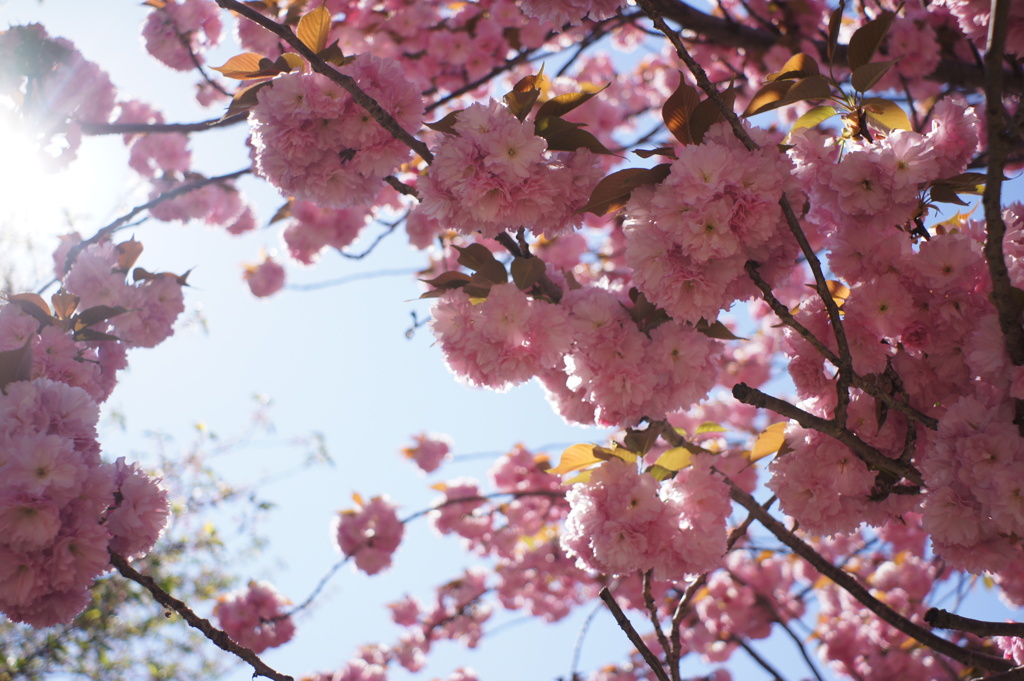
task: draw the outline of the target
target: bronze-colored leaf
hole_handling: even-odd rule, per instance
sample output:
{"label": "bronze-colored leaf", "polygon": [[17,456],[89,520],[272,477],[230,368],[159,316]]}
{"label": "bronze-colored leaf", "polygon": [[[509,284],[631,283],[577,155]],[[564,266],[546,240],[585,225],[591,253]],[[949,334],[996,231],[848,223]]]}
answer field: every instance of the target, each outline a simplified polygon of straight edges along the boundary
{"label": "bronze-colored leaf", "polygon": [[783,99],[783,104],[790,104],[801,101],[812,100],[824,100],[829,98],[832,94],[832,90],[831,86],[826,78],[820,75],[814,75],[795,81]]}
{"label": "bronze-colored leaf", "polygon": [[662,108],[662,116],[667,128],[679,142],[685,145],[692,143],[692,137],[690,133],[690,119],[692,111],[700,103],[700,98],[695,88],[686,83],[681,71],[679,85],[673,93],[666,101]]}
{"label": "bronze-colored leaf", "polygon": [[627,429],[623,442],[626,448],[636,453],[641,456],[647,454],[656,443],[660,433],[660,428],[648,427],[643,430]]}
{"label": "bronze-colored leaf", "polygon": [[813,56],[805,53],[797,53],[787,61],[779,71],[770,74],[765,78],[766,82],[802,78],[820,73],[819,67]]}
{"label": "bronze-colored leaf", "polygon": [[447,290],[463,286],[470,281],[470,276],[462,272],[454,271],[447,271],[432,279],[420,279],[425,283],[432,286],[436,289]]}
{"label": "bronze-colored leaf", "polygon": [[268,224],[273,224],[281,220],[286,219],[292,216],[292,210],[294,199],[290,199],[282,205],[275,213],[270,220]]}
{"label": "bronze-colored leaf", "polygon": [[8,302],[16,304],[27,314],[41,321],[47,322],[51,321],[51,316],[50,307],[40,295],[35,293],[24,293],[20,294],[11,295],[7,297]]}
{"label": "bronze-colored leaf", "polygon": [[258,103],[257,93],[264,87],[272,85],[272,81],[264,81],[236,91],[228,108],[220,120],[225,120],[239,114],[247,112]]}
{"label": "bronze-colored leaf", "polygon": [[112,318],[128,312],[126,308],[119,306],[98,305],[86,309],[79,313],[74,319],[75,326],[76,330],[81,329]]}
{"label": "bronze-colored leaf", "polygon": [[458,115],[463,112],[460,110],[458,111],[452,111],[441,119],[433,123],[424,123],[425,126],[433,130],[454,136],[459,136],[459,133],[453,128],[457,121]]}
{"label": "bronze-colored leaf", "polygon": [[123,272],[127,272],[134,264],[143,251],[143,244],[132,238],[131,240],[120,243],[115,248],[117,255],[117,265],[116,269]]}
{"label": "bronze-colored leaf", "polygon": [[633,153],[645,159],[649,158],[656,155],[665,156],[673,159],[674,161],[677,157],[674,149],[670,147],[661,147],[651,150],[635,150]]}
{"label": "bronze-colored leaf", "polygon": [[[708,98],[697,105],[691,114],[690,133],[692,141],[696,144],[702,143],[705,134],[710,127],[716,123],[726,120],[725,114],[712,99]],[[735,100],[735,90],[730,88],[720,95],[730,111]]]}
{"label": "bronze-colored leaf", "polygon": [[548,116],[561,117],[570,112],[598,94],[609,86],[607,84],[599,89],[588,92],[573,92],[557,96],[543,103],[537,113],[537,118]]}
{"label": "bronze-colored leaf", "polygon": [[59,319],[69,319],[74,313],[81,298],[67,291],[62,287],[59,291],[51,296],[51,301],[53,305],[54,315]]}
{"label": "bronze-colored leaf", "polygon": [[868,98],[863,101],[863,105],[866,117],[875,127],[885,132],[896,129],[905,130],[912,130],[912,124],[906,112],[897,103],[881,98]]}
{"label": "bronze-colored leaf", "polygon": [[260,65],[261,61],[266,59],[264,56],[256,53],[243,53],[230,58],[225,64],[219,67],[210,67],[211,69],[219,72],[226,77],[239,80],[251,79],[259,76],[253,75],[260,71]]}
{"label": "bronze-colored leaf", "polygon": [[332,14],[322,5],[301,17],[296,28],[296,35],[303,44],[316,54],[325,49],[332,21]]}
{"label": "bronze-colored leaf", "polygon": [[828,26],[827,49],[827,55],[830,65],[834,64],[834,57],[838,42],[838,36],[841,26],[843,13],[845,9],[845,0],[840,0],[838,7],[831,13]]}
{"label": "bronze-colored leaf", "polygon": [[888,32],[895,17],[895,13],[888,11],[883,11],[874,19],[858,29],[854,33],[850,38],[848,52],[848,63],[852,72],[869,63]]}
{"label": "bronze-colored leaf", "polygon": [[609,155],[616,155],[609,150],[591,133],[583,129],[581,124],[573,123],[557,117],[546,117],[542,118],[538,116],[535,127],[535,134],[546,139],[549,151],[575,151],[581,148],[586,148],[595,153]]}
{"label": "bronze-colored leaf", "polygon": [[527,117],[541,94],[541,86],[546,80],[541,72],[540,74],[528,76],[518,81],[511,91],[504,96],[503,100],[511,112],[522,122]]}
{"label": "bronze-colored leaf", "polygon": [[21,348],[0,352],[0,391],[4,390],[12,382],[32,380],[32,342],[29,338]]}
{"label": "bronze-colored leaf", "polygon": [[737,336],[720,321],[716,321],[709,323],[705,320],[701,318],[695,326],[695,330],[711,338],[721,340],[748,340],[745,338]]}
{"label": "bronze-colored leaf", "polygon": [[769,83],[760,88],[741,115],[743,117],[747,117],[759,114],[779,107],[786,103],[784,100],[785,96],[794,85],[794,81],[778,81]]}
{"label": "bronze-colored leaf", "polygon": [[869,90],[885,75],[896,61],[887,61],[871,62],[853,70],[851,77],[851,84],[855,91],[863,93]]}
{"label": "bronze-colored leaf", "polygon": [[503,284],[508,282],[508,274],[504,265],[497,260],[489,249],[480,243],[474,243],[465,247],[453,246],[459,253],[458,263],[471,270],[478,273],[489,282],[496,284]]}
{"label": "bronze-colored leaf", "polygon": [[586,205],[576,211],[577,213],[588,212],[600,216],[617,211],[625,206],[633,190],[640,186],[659,183],[668,176],[671,166],[667,164],[660,164],[649,169],[633,168],[615,172],[601,180],[593,190],[590,199]]}
{"label": "bronze-colored leaf", "polygon": [[544,261],[537,257],[524,258],[520,257],[516,257],[512,262],[510,268],[513,281],[518,288],[525,291],[531,289],[534,285],[538,283],[545,273],[546,267]]}

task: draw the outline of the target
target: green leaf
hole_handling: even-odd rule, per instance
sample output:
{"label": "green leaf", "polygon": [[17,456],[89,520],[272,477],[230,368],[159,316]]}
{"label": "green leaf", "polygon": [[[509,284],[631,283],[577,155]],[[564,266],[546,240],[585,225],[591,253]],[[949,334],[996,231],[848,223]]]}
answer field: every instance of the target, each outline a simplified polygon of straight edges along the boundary
{"label": "green leaf", "polygon": [[676,472],[662,466],[655,464],[646,470],[645,472],[653,477],[660,482],[668,479],[674,476]]}
{"label": "green leaf", "polygon": [[790,134],[796,130],[804,128],[812,128],[834,116],[838,113],[834,107],[827,105],[821,105],[813,108],[806,112],[795,121],[792,127]]}
{"label": "green leaf", "polygon": [[661,466],[671,471],[678,471],[690,466],[692,463],[692,455],[690,451],[684,447],[675,447],[668,450],[661,455],[655,463],[655,466]]}
{"label": "green leaf", "polygon": [[692,137],[690,133],[690,119],[692,111],[700,103],[700,98],[695,88],[686,83],[681,71],[678,87],[666,101],[662,109],[662,116],[667,128],[679,142],[685,145],[692,143]]}
{"label": "green leaf", "polygon": [[819,67],[813,56],[805,53],[797,53],[786,62],[778,72],[770,73],[766,78],[767,83],[782,80],[788,80],[807,77],[813,75],[818,75],[820,72]]}
{"label": "green leaf", "polygon": [[633,190],[640,186],[659,183],[669,175],[671,165],[667,164],[660,164],[650,169],[633,168],[615,172],[602,179],[593,190],[590,199],[586,205],[575,212],[590,212],[599,216],[618,211],[626,205]]}
{"label": "green leaf", "polygon": [[459,252],[458,263],[478,273],[485,279],[494,284],[503,284],[508,282],[508,274],[503,264],[497,261],[491,251],[481,244],[475,243],[465,247],[453,246]]}
{"label": "green leaf", "polygon": [[852,72],[869,63],[888,32],[895,17],[895,13],[888,11],[883,11],[880,15],[855,31],[849,40],[848,57],[848,63]]}
{"label": "green leaf", "polygon": [[710,433],[726,432],[727,429],[719,423],[707,421],[700,424],[696,430],[695,435]]}
{"label": "green leaf", "polygon": [[525,291],[530,289],[543,277],[546,267],[544,261],[537,257],[524,258],[520,257],[515,257],[512,262],[510,268],[513,281],[518,288]]}
{"label": "green leaf", "polygon": [[851,84],[855,91],[863,93],[869,90],[885,75],[896,61],[888,61],[872,62],[859,67],[853,70],[851,77]]}

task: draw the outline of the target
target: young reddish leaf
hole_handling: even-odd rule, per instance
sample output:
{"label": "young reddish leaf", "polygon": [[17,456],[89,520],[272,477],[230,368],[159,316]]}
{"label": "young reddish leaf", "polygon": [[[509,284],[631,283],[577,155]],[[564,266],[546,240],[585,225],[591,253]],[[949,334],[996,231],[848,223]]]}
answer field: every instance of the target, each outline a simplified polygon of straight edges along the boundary
{"label": "young reddish leaf", "polygon": [[589,444],[575,444],[564,450],[560,459],[559,465],[546,471],[553,474],[560,475],[602,462],[605,459],[599,458],[595,455],[595,451],[598,449],[597,445]]}
{"label": "young reddish leaf", "polygon": [[626,448],[642,456],[651,450],[656,443],[662,429],[653,427],[649,427],[643,430],[628,429],[623,441]]}
{"label": "young reddish leaf", "polygon": [[855,91],[863,93],[869,90],[885,75],[896,61],[881,61],[879,62],[872,62],[859,67],[852,72],[851,79],[851,84]]}
{"label": "young reddish leaf", "polygon": [[680,143],[686,145],[692,143],[692,137],[690,133],[690,119],[692,111],[700,103],[700,98],[695,88],[687,84],[681,71],[679,86],[666,101],[662,109],[662,116],[667,128]]}
{"label": "young reddish leaf", "polygon": [[670,147],[661,147],[651,150],[635,150],[633,153],[645,159],[658,155],[668,157],[674,160],[678,158],[677,157],[674,149]]}
{"label": "young reddish leaf", "polygon": [[458,263],[479,274],[488,281],[495,284],[503,284],[508,282],[508,275],[504,265],[496,260],[492,252],[480,243],[473,243],[466,247],[452,246],[459,252]]}
{"label": "young reddish leaf", "polygon": [[222,121],[242,113],[246,112],[258,103],[257,94],[261,88],[272,85],[272,81],[264,81],[236,91],[227,110],[220,119]]}
{"label": "young reddish leaf", "polygon": [[54,315],[59,319],[69,319],[74,313],[80,300],[79,297],[66,291],[63,287],[61,290],[51,296],[51,301],[53,305]]}
{"label": "young reddish leaf", "polygon": [[837,307],[842,307],[850,295],[851,290],[846,285],[839,281],[835,280],[827,280],[826,285],[833,300],[836,303]]}
{"label": "young reddish leaf", "polygon": [[[726,120],[723,112],[713,100],[709,98],[699,103],[691,112],[690,133],[692,141],[696,144],[702,143],[704,135],[713,124]],[[730,111],[735,100],[735,91],[731,88],[720,94]]]}
{"label": "young reddish leaf", "polygon": [[305,62],[299,54],[288,52],[280,55],[274,64],[278,71],[282,73],[305,68]]}
{"label": "young reddish leaf", "polygon": [[318,53],[318,56],[325,61],[333,64],[337,66],[343,66],[353,62],[355,58],[354,56],[345,56],[336,40],[329,46]]}
{"label": "young reddish leaf", "polygon": [[572,123],[556,117],[538,117],[535,124],[535,133],[547,141],[549,151],[574,151],[581,148],[586,148],[595,153],[610,155],[615,155],[602,144],[595,136],[583,129],[581,124]]}
{"label": "young reddish leaf", "polygon": [[156,9],[163,9],[167,4],[166,0],[145,0],[142,4],[146,6],[152,7]]}
{"label": "young reddish leaf", "polygon": [[655,462],[655,466],[660,466],[673,472],[677,472],[686,468],[692,464],[692,453],[684,447],[674,447],[663,453]]}
{"label": "young reddish leaf", "polygon": [[442,291],[453,289],[463,286],[470,281],[471,277],[463,272],[453,271],[448,271],[432,279],[426,280],[419,280]]}
{"label": "young reddish leaf", "polygon": [[143,251],[143,245],[133,238],[130,240],[119,244],[115,247],[118,257],[117,270],[127,272],[134,264]]}
{"label": "young reddish leaf", "polygon": [[0,352],[0,391],[13,382],[31,380],[32,368],[32,342],[30,337],[21,348]]}
{"label": "young reddish leaf", "polygon": [[425,126],[433,130],[454,136],[459,136],[454,128],[458,115],[463,112],[460,110],[450,112],[440,120],[433,123],[424,123]]}
{"label": "young reddish leaf", "polygon": [[961,198],[954,189],[947,185],[937,184],[930,188],[929,196],[932,202],[936,202],[947,203],[964,206],[970,205]]}
{"label": "young reddish leaf", "polygon": [[633,168],[615,172],[601,180],[593,190],[590,199],[586,205],[576,211],[577,213],[588,212],[600,216],[617,211],[625,206],[633,190],[640,186],[658,183],[667,177],[670,171],[670,164],[660,164],[650,169]]}
{"label": "young reddish leaf", "polygon": [[594,453],[597,456],[607,461],[613,458],[617,458],[628,463],[635,463],[639,457],[636,453],[618,445],[614,442],[611,449],[595,446]]}
{"label": "young reddish leaf", "polygon": [[511,112],[522,122],[527,117],[541,94],[541,87],[546,80],[542,73],[525,77],[518,81],[511,92],[504,95],[503,100]]}
{"label": "young reddish leaf", "polygon": [[52,321],[50,308],[46,301],[39,295],[34,293],[25,293],[8,296],[7,300],[18,305],[25,313],[45,323],[49,323]]}
{"label": "young reddish leaf", "polygon": [[834,57],[838,41],[838,36],[842,21],[842,16],[845,9],[845,0],[840,0],[838,7],[834,10],[830,16],[828,27],[827,48],[827,55],[830,65],[834,63]]}
{"label": "young reddish leaf", "polygon": [[326,46],[332,20],[332,14],[323,5],[309,12],[300,18],[296,31],[296,35],[303,44],[315,53],[321,52]]}
{"label": "young reddish leaf", "polygon": [[211,67],[211,69],[219,72],[226,77],[239,80],[261,77],[254,75],[261,70],[261,61],[266,59],[264,56],[256,53],[243,53],[230,58],[225,64],[220,67]]}
{"label": "young reddish leaf", "polygon": [[797,53],[786,62],[778,72],[770,73],[766,78],[766,82],[771,82],[782,80],[801,78],[813,75],[818,75],[820,72],[817,62],[811,55],[804,53]]}
{"label": "young reddish leaf", "polygon": [[112,318],[128,312],[128,309],[120,306],[116,306],[98,305],[85,309],[74,318],[75,329],[78,330]]}
{"label": "young reddish leaf", "polygon": [[783,101],[786,95],[794,85],[794,81],[778,81],[769,83],[760,88],[741,115],[743,117],[747,117],[759,114],[779,107],[786,103]]}
{"label": "young reddish leaf", "polygon": [[780,451],[785,441],[785,433],[788,423],[784,421],[773,424],[764,429],[758,437],[748,455],[748,458],[752,463]]}
{"label": "young reddish leaf", "polygon": [[848,63],[852,72],[856,72],[859,68],[868,64],[883,41],[895,17],[895,13],[888,11],[882,11],[878,17],[856,30],[850,38],[848,52]]}
{"label": "young reddish leaf", "polygon": [[510,268],[513,281],[518,288],[522,290],[528,290],[534,286],[544,275],[546,267],[544,261],[536,257],[525,258],[517,257],[512,262]]}
{"label": "young reddish leaf", "polygon": [[736,336],[721,322],[717,320],[709,324],[706,320],[702,319],[695,325],[695,330],[711,338],[721,340],[748,340],[745,338]]}
{"label": "young reddish leaf", "polygon": [[883,98],[866,98],[863,103],[866,117],[872,124],[886,132],[897,129],[904,130],[912,130],[913,126],[906,112],[896,103]]}
{"label": "young reddish leaf", "polygon": [[561,117],[578,107],[608,87],[608,83],[599,89],[588,92],[573,92],[557,96],[543,103],[536,114],[538,119],[546,116]]}
{"label": "young reddish leaf", "polygon": [[278,209],[272,217],[268,224],[273,224],[278,221],[291,217],[292,213],[293,199],[290,199]]}

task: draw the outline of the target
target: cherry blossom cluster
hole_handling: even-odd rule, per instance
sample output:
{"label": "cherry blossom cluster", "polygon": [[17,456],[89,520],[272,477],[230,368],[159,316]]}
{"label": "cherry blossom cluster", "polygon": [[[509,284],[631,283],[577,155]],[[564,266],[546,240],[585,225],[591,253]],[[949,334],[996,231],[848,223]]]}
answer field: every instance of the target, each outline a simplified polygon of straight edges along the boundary
{"label": "cherry blossom cluster", "polygon": [[234,641],[256,653],[260,653],[269,648],[280,646],[292,639],[295,632],[295,626],[291,617],[283,609],[291,602],[275,590],[273,586],[266,582],[250,581],[246,589],[220,596],[213,612],[220,626]]}
{"label": "cherry blossom cluster", "polygon": [[659,415],[688,407],[706,395],[717,375],[715,361],[721,350],[719,344],[685,324],[667,321],[644,334],[626,311],[623,296],[595,286],[568,291],[560,305],[530,298],[513,284],[493,285],[486,299],[478,305],[460,289],[444,294],[434,308],[432,326],[450,369],[468,382],[500,390],[539,376],[564,418],[582,423],[631,424],[650,414]]}
{"label": "cherry blossom cluster", "polygon": [[[367,204],[379,194],[382,179],[410,157],[409,148],[389,133],[340,86],[324,76],[314,73],[293,73],[281,76],[259,91],[259,102],[251,111],[252,139],[258,172],[284,194],[315,203],[323,209]],[[414,132],[422,125],[423,99],[406,77],[400,63],[364,53],[339,69],[389,113],[407,131]]]}
{"label": "cherry blossom cluster", "polygon": [[85,390],[46,378],[8,383],[0,399],[0,609],[11,619],[42,627],[69,621],[90,603],[92,581],[109,568],[109,550],[128,556],[143,555],[151,548],[165,525],[168,513],[166,495],[157,482],[120,458],[114,464],[102,462],[96,436],[97,404]]}
{"label": "cherry blossom cluster", "polygon": [[221,39],[222,27],[219,7],[211,0],[166,0],[151,10],[142,28],[142,34],[147,51],[154,57],[170,68],[180,71],[190,71],[202,62],[202,56],[205,51],[218,45]]}
{"label": "cherry blossom cluster", "polygon": [[653,570],[658,577],[679,579],[681,575],[705,573],[717,565],[726,551],[726,521],[731,506],[725,483],[711,472],[709,460],[703,459],[663,486],[652,476],[639,473],[634,465],[619,459],[611,459],[594,471],[588,482],[574,486],[567,495],[571,508],[561,540],[564,549],[581,567],[610,575],[622,575]]}
{"label": "cherry blossom cluster", "polygon": [[535,234],[551,236],[579,225],[580,219],[574,212],[585,204],[600,175],[593,153],[583,149],[570,153],[550,154],[544,139],[535,134],[533,122],[520,120],[507,108],[492,99],[488,104],[474,104],[458,113],[452,134],[447,135],[435,149],[435,160],[419,185],[422,201],[418,209],[452,229],[464,234],[479,232],[485,237],[494,237],[505,231],[525,227]]}
{"label": "cherry blossom cluster", "polygon": [[734,300],[753,297],[756,292],[743,268],[749,259],[761,264],[764,276],[770,283],[788,273],[796,257],[796,245],[789,236],[779,203],[784,193],[794,198],[800,194],[787,157],[773,148],[763,134],[757,135],[764,144],[760,150],[748,151],[723,122],[709,130],[702,144],[683,147],[667,178],[659,184],[634,191],[626,210],[626,259],[634,274],[634,281],[650,300],[666,310],[676,320],[693,322],[716,319],[720,310],[728,308]]}
{"label": "cherry blossom cluster", "polygon": [[335,536],[337,545],[340,551],[347,556],[354,556],[356,568],[371,576],[391,566],[392,556],[400,544],[404,533],[404,525],[396,515],[396,506],[385,496],[375,497],[364,503],[357,499],[359,508],[338,512],[332,532]]}

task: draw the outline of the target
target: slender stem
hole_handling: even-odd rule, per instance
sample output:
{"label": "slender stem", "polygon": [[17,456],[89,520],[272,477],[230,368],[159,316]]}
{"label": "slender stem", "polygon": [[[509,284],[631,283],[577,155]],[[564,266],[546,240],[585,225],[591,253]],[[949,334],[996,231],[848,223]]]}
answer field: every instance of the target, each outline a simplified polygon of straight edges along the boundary
{"label": "slender stem", "polygon": [[747,643],[742,638],[732,635],[731,640],[736,643],[746,651],[757,664],[770,674],[775,681],[784,681],[784,677],[766,660],[759,654]]}
{"label": "slender stem", "polygon": [[198,616],[183,602],[175,598],[162,589],[153,578],[140,573],[130,566],[124,558],[117,554],[110,553],[111,563],[122,576],[139,584],[150,592],[159,603],[181,615],[190,626],[197,629],[217,646],[247,662],[254,670],[253,677],[261,676],[279,681],[294,681],[292,677],[278,672],[267,665],[251,650],[236,643],[223,631],[215,627],[207,620]]}
{"label": "slender stem", "polygon": [[645,606],[649,614],[652,625],[658,639],[659,644],[666,653],[669,651],[669,642],[661,626],[658,614],[657,606],[654,601],[652,592],[653,570],[647,570],[642,574],[643,595]]}
{"label": "slender stem", "polygon": [[93,136],[113,134],[155,134],[200,132],[211,129],[230,126],[243,122],[247,119],[247,114],[243,113],[224,118],[219,118],[191,123],[85,123],[81,125],[83,134]]}
{"label": "slender stem", "polygon": [[299,39],[289,27],[278,23],[240,2],[236,0],[215,0],[220,7],[233,11],[267,29],[289,44],[300,55],[307,60],[313,70],[327,77],[347,91],[356,103],[363,107],[379,124],[393,136],[404,143],[429,164],[434,158],[426,145],[402,128],[394,118],[378,103],[361,89],[353,78],[341,73],[332,65],[322,59],[303,43]]}
{"label": "slender stem", "polygon": [[603,587],[599,595],[612,613],[617,623],[627,636],[647,663],[659,681],[670,681],[661,663],[642,639],[613,597],[607,587]]}
{"label": "slender stem", "polygon": [[933,650],[965,665],[995,671],[1005,671],[1013,666],[1007,660],[962,648],[904,617],[877,599],[852,575],[833,565],[762,508],[756,500],[732,482],[727,476],[723,476],[731,489],[731,498],[746,509],[779,540],[818,571],[830,579],[883,621]]}

